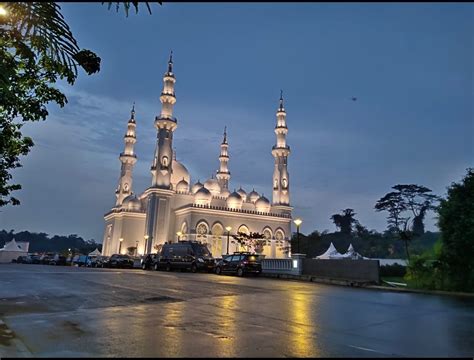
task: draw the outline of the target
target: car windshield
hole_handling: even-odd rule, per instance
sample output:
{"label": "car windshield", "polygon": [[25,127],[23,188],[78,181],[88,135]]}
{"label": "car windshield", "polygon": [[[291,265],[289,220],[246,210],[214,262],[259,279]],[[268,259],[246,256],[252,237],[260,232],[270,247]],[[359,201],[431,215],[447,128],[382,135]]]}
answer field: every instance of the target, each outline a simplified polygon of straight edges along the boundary
{"label": "car windshield", "polygon": [[208,250],[207,246],[203,245],[194,245],[193,247],[195,252],[197,256],[210,257],[211,255],[210,251]]}

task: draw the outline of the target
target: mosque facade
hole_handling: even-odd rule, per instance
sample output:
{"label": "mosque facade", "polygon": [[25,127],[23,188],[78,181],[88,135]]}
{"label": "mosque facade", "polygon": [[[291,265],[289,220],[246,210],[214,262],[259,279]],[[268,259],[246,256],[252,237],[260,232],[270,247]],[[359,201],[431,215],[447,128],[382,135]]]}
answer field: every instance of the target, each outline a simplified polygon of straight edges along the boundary
{"label": "mosque facade", "polygon": [[[173,138],[179,122],[173,115],[173,109],[176,102],[175,89],[176,78],[173,72],[173,63],[171,55],[163,79],[163,88],[160,98],[162,106],[161,113],[155,117],[154,123],[157,133],[156,144],[151,169],[151,186],[140,194],[133,192],[133,169],[137,159],[134,149],[136,141],[136,131],[135,109],[132,109],[124,140],[125,144],[124,151],[120,154],[121,170],[117,188],[115,192],[116,198],[115,206],[104,215],[105,225],[102,254],[108,256],[119,253],[125,254],[131,251],[139,255],[154,253],[166,242],[174,242],[182,240],[193,240],[206,244],[214,257],[240,250],[256,250],[270,258],[283,258],[289,256],[289,242],[291,235],[292,209],[290,205],[290,183],[287,165],[290,148],[286,143],[287,127],[282,95],[276,114],[276,142],[271,151],[275,161],[272,183],[272,201],[253,190],[248,192],[241,188],[230,192],[229,145],[225,129],[220,149],[219,160],[220,165],[215,175],[203,183],[197,182],[191,184],[191,176],[185,166],[176,159],[173,146]],[[264,234],[264,246],[257,249],[244,249],[230,236],[239,232]]]}

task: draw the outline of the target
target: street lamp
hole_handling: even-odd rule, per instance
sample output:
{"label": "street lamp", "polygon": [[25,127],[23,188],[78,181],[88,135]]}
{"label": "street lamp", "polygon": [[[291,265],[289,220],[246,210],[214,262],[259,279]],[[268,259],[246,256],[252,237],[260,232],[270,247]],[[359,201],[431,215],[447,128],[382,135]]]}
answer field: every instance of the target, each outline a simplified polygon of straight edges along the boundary
{"label": "street lamp", "polygon": [[136,257],[138,254],[138,245],[139,241],[137,240],[136,240],[135,255]]}
{"label": "street lamp", "polygon": [[183,232],[179,231],[175,234],[177,234],[178,243],[180,240],[180,236],[183,234],[181,233]]}
{"label": "street lamp", "polygon": [[119,241],[119,252],[118,250],[119,254],[121,254],[121,245],[122,247],[123,238],[120,238]]}
{"label": "street lamp", "polygon": [[144,238],[145,239],[144,252],[143,250],[144,256],[147,250],[147,246],[149,235],[145,235]]}
{"label": "street lamp", "polygon": [[4,16],[7,15],[7,11],[4,7],[0,5],[0,16]]}
{"label": "street lamp", "polygon": [[229,252],[229,240],[230,232],[232,229],[232,227],[228,226],[225,228],[227,231],[227,253],[226,253],[228,256]]}
{"label": "street lamp", "polygon": [[302,220],[299,218],[298,218],[294,220],[295,225],[296,223],[297,229],[297,253],[299,253],[299,230],[301,223],[302,225]]}

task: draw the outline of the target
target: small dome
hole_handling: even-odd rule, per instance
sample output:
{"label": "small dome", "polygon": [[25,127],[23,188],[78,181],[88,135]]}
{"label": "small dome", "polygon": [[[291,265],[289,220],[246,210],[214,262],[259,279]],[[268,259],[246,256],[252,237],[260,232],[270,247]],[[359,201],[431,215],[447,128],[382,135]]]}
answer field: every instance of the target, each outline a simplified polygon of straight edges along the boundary
{"label": "small dome", "polygon": [[237,193],[242,197],[243,202],[245,202],[247,199],[247,192],[246,194],[245,190],[241,189],[243,188],[241,186],[238,191],[237,189]]}
{"label": "small dome", "polygon": [[253,188],[252,192],[249,193],[248,196],[251,202],[254,203],[257,201],[260,196]]}
{"label": "small dome", "polygon": [[176,191],[178,192],[187,193],[189,190],[189,183],[183,178],[182,180],[177,183],[176,187]]}
{"label": "small dome", "polygon": [[201,189],[203,186],[203,184],[198,181],[199,182],[197,182],[193,185],[191,190],[194,195],[199,189]]}
{"label": "small dome", "polygon": [[190,181],[190,176],[188,171],[184,165],[178,161],[174,159],[173,158],[172,165],[172,172],[170,181],[173,186],[174,189],[176,189],[177,183],[181,181],[182,179],[186,180],[189,185]]}
{"label": "small dome", "polygon": [[124,199],[122,203],[122,207],[126,209],[136,211],[140,211],[141,209],[141,203],[139,199],[133,194],[131,194]]}
{"label": "small dome", "polygon": [[256,202],[255,201],[256,210],[260,212],[269,212],[271,207],[270,201],[265,197],[262,194],[261,198],[260,196]]}
{"label": "small dome", "polygon": [[227,198],[231,193],[230,192],[227,188],[223,188],[221,191],[220,196]]}
{"label": "small dome", "polygon": [[226,205],[228,208],[235,209],[241,209],[243,201],[243,200],[239,193],[238,193],[234,191],[234,192],[229,195],[226,200]]}
{"label": "small dome", "polygon": [[220,195],[221,189],[217,179],[211,178],[212,179],[208,179],[204,184],[204,187],[210,191],[213,196],[216,196]]}
{"label": "small dome", "polygon": [[195,194],[195,204],[200,205],[210,205],[211,199],[212,199],[212,195],[210,191],[203,187],[202,186]]}

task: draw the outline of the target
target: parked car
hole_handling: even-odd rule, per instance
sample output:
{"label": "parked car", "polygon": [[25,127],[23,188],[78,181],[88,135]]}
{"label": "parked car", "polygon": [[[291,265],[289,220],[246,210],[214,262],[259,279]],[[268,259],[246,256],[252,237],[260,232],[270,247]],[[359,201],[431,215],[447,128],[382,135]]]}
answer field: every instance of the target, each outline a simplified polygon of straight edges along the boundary
{"label": "parked car", "polygon": [[200,270],[212,271],[214,268],[215,262],[206,245],[195,241],[180,241],[175,243],[165,243],[162,248],[158,258],[156,268],[159,269],[165,269],[166,271],[170,271],[174,269],[189,270],[192,272],[196,272]]}
{"label": "parked car", "polygon": [[59,254],[55,254],[49,261],[49,265],[66,265],[67,263],[67,258],[64,256]]}
{"label": "parked car", "polygon": [[27,263],[32,264],[39,264],[41,263],[41,259],[39,255],[28,255],[29,259],[28,259]]}
{"label": "parked car", "polygon": [[92,267],[96,268],[98,267],[102,267],[103,261],[102,256],[91,256],[93,257],[88,257],[86,264],[87,267]]}
{"label": "parked car", "polygon": [[234,254],[225,256],[216,264],[215,271],[218,275],[225,273],[232,273],[238,276],[243,276],[250,273],[257,275],[261,273],[262,269],[261,264],[261,256],[257,254],[253,254],[249,252],[235,252]]}
{"label": "parked car", "polygon": [[87,263],[89,259],[90,258],[86,255],[78,255],[73,258],[72,265],[82,266],[86,266]]}
{"label": "parked car", "polygon": [[17,260],[16,258],[16,263],[31,263],[31,258],[28,256],[24,256],[24,255],[22,256],[18,256]]}
{"label": "parked car", "polygon": [[103,267],[114,268],[133,268],[134,263],[134,259],[130,256],[129,255],[113,254],[107,261],[103,263]]}
{"label": "parked car", "polygon": [[42,254],[39,259],[41,264],[49,264],[50,260],[54,257],[54,254],[52,253],[45,253],[47,254]]}
{"label": "parked car", "polygon": [[144,270],[152,270],[150,269],[158,270],[158,263],[157,265],[158,254],[146,254],[141,260],[141,268]]}

